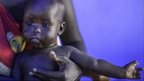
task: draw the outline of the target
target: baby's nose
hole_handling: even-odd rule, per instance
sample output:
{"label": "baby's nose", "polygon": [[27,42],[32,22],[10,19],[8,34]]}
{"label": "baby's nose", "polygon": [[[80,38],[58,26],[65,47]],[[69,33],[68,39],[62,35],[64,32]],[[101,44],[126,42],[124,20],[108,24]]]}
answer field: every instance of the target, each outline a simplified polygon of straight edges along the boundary
{"label": "baby's nose", "polygon": [[33,27],[32,32],[35,33],[40,33],[41,32],[40,28],[38,24],[34,24],[32,25]]}
{"label": "baby's nose", "polygon": [[35,28],[37,27],[33,28],[33,33],[40,33],[40,28]]}

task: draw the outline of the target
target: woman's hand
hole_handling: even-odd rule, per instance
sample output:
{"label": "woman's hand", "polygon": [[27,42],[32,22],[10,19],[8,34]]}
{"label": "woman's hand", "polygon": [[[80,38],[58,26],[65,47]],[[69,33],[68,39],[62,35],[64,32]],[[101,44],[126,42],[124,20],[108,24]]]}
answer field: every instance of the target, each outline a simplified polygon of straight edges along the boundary
{"label": "woman's hand", "polygon": [[82,72],[80,68],[73,62],[71,60],[64,56],[57,56],[55,52],[54,51],[50,51],[50,55],[53,60],[57,63],[59,67],[59,71],[46,71],[42,69],[38,68],[34,68],[32,72],[30,72],[30,74],[42,80],[55,79],[59,79],[60,81],[60,79],[64,81],[74,81],[80,78],[78,77],[80,76]]}

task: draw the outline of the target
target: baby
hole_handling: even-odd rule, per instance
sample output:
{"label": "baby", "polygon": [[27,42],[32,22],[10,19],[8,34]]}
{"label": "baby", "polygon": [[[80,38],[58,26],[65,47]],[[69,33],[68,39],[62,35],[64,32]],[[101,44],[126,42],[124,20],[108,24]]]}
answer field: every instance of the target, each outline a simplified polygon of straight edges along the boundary
{"label": "baby", "polygon": [[[79,69],[77,66],[77,70],[79,70],[79,72],[74,70],[70,72],[74,72],[81,73],[80,69],[84,70],[85,71],[89,71],[97,73],[111,77],[120,78],[132,78],[130,79],[139,78],[140,76],[138,70],[134,68],[137,64],[137,62],[132,62],[125,66],[126,67],[121,67],[113,65],[103,60],[93,58],[73,47],[69,46],[58,46],[57,43],[57,36],[61,35],[64,31],[66,23],[63,20],[64,13],[65,11],[65,7],[63,3],[58,0],[42,0],[44,1],[38,0],[31,0],[26,8],[24,15],[23,26],[23,35],[25,39],[28,43],[32,45],[33,48],[30,50],[24,51],[17,55],[15,59],[15,62],[12,69],[12,74],[11,72],[13,78],[20,81],[22,80],[26,80],[39,81],[39,79],[33,76],[32,75],[36,72],[43,73],[44,71],[49,72],[49,71],[56,72],[63,69],[64,68],[59,68],[58,64],[51,58],[56,58],[56,56],[62,56],[60,57],[68,58],[80,67]],[[47,78],[47,81],[75,81],[80,77],[76,77],[71,80],[67,79]],[[70,76],[73,77],[75,76]]]}

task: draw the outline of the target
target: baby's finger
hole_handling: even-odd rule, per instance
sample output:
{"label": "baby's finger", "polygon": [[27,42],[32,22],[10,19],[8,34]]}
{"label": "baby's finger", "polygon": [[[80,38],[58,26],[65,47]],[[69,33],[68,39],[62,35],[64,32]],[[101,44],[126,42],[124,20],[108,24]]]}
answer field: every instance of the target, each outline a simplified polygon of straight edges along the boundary
{"label": "baby's finger", "polygon": [[130,66],[134,68],[139,64],[137,61],[133,61],[129,63]]}
{"label": "baby's finger", "polygon": [[131,64],[134,65],[138,65],[138,63],[135,59],[135,61],[132,61]]}
{"label": "baby's finger", "polygon": [[138,71],[134,71],[136,72],[133,72],[133,77],[130,79],[141,79],[141,76],[139,72]]}
{"label": "baby's finger", "polygon": [[144,71],[144,68],[136,68],[137,71]]}
{"label": "baby's finger", "polygon": [[139,79],[141,78],[141,76],[139,72],[137,70],[136,74],[136,78]]}

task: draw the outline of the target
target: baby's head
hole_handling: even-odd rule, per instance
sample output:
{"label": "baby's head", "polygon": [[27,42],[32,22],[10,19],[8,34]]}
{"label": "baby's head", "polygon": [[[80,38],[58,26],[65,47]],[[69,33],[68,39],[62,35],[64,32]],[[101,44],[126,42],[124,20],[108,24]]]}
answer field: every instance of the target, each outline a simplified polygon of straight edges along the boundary
{"label": "baby's head", "polygon": [[25,39],[32,44],[32,46],[40,48],[43,47],[48,47],[54,44],[57,40],[57,36],[62,34],[64,30],[65,26],[65,22],[63,21],[63,17],[65,12],[65,8],[63,3],[59,0],[29,0],[28,6],[26,7],[24,16],[23,27],[23,34]]}

